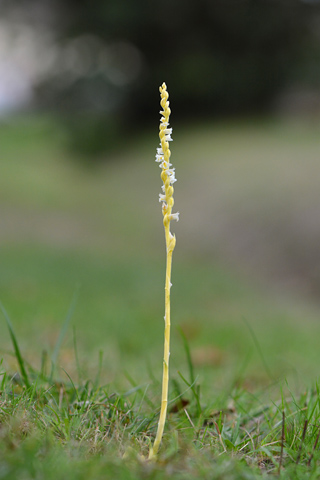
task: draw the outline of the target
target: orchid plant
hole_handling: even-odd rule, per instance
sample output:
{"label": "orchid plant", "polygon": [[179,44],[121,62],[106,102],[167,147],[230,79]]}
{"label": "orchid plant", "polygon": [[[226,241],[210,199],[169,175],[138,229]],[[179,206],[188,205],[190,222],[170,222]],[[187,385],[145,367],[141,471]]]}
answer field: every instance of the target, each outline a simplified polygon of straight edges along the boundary
{"label": "orchid plant", "polygon": [[153,446],[150,450],[149,455],[150,459],[157,454],[162,440],[166,418],[168,399],[170,340],[170,299],[172,256],[176,243],[176,238],[170,231],[170,224],[171,220],[179,221],[179,213],[172,213],[174,202],[173,196],[174,190],[173,185],[176,181],[175,174],[175,170],[170,162],[171,152],[169,148],[169,143],[171,140],[172,128],[169,128],[169,117],[171,112],[169,105],[167,87],[164,82],[159,90],[160,90],[161,99],[160,104],[162,108],[159,132],[160,144],[160,148],[157,149],[156,160],[161,168],[162,192],[159,196],[159,200],[162,204],[163,224],[164,224],[166,248],[166,266],[165,289],[165,314],[164,351],[161,406],[157,432]]}

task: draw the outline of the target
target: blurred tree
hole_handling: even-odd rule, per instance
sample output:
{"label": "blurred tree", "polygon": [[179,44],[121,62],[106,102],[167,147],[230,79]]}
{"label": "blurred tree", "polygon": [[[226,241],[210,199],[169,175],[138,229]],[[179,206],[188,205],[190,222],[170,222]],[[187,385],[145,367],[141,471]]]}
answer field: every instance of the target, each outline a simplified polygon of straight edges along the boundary
{"label": "blurred tree", "polygon": [[[94,6],[90,0],[64,0],[60,7],[65,9],[67,21],[63,33],[70,38],[90,34],[102,39],[106,45],[119,42],[136,49],[140,63],[137,75],[121,83],[114,78],[110,82],[119,95],[127,112],[134,113],[135,118],[149,114],[154,110],[154,104],[150,102],[156,86],[165,79],[175,100],[175,109],[184,113],[191,107],[202,113],[209,112],[240,111],[263,107],[284,84],[291,72],[291,68],[297,58],[299,47],[308,30],[308,22],[316,9],[299,0],[166,0],[157,3],[147,0],[96,0]],[[130,53],[118,48],[118,67],[124,69],[123,62],[130,62]]]}
{"label": "blurred tree", "polygon": [[[319,18],[320,1],[299,0],[164,0],[157,2],[146,0],[78,0],[45,0],[58,12],[56,25],[58,54],[50,74],[38,83],[37,94],[40,104],[57,108],[66,112],[98,112],[100,116],[111,115],[117,119],[117,124],[146,121],[154,114],[158,96],[157,88],[164,80],[169,84],[171,96],[174,100],[175,116],[186,116],[191,109],[193,114],[210,115],[245,112],[264,109],[290,79],[301,56],[301,47],[306,38],[313,37],[311,24],[315,17]],[[30,0],[20,0],[20,4],[30,5]],[[35,4],[43,0],[32,0]]]}

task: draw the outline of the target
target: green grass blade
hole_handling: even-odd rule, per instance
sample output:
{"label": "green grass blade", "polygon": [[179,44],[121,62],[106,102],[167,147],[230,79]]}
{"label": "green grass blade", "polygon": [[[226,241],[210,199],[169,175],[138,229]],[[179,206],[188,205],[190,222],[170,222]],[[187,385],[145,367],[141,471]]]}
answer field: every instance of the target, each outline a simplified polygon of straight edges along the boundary
{"label": "green grass blade", "polygon": [[246,326],[251,336],[257,351],[260,357],[265,370],[269,378],[274,382],[277,380],[273,377],[273,376],[269,368],[264,356],[258,340],[256,335],[253,329],[250,324],[245,317],[240,318]]}
{"label": "green grass blade", "polygon": [[82,400],[79,398],[78,391],[72,379],[65,369],[62,368],[62,369],[69,379],[71,383],[73,389],[78,402]]}
{"label": "green grass blade", "polygon": [[[191,354],[189,345],[186,337],[181,327],[178,327],[183,343],[187,359],[187,362],[189,371],[190,383],[186,382],[191,388],[192,391],[196,400],[198,415],[200,416],[202,409],[201,410],[200,397],[200,389],[199,391],[200,386],[195,386],[196,381],[195,383],[194,369]],[[179,372],[179,374],[184,381],[186,381],[185,380]]]}
{"label": "green grass blade", "polygon": [[179,332],[181,336],[183,343],[187,359],[188,368],[189,370],[190,384],[194,384],[195,377],[194,376],[194,371],[191,354],[188,342],[186,337],[181,327],[178,327]]}
{"label": "green grass blade", "polygon": [[98,371],[95,379],[93,383],[96,390],[99,387],[101,375],[102,370],[103,358],[103,351],[101,350],[99,350],[99,356]]}
{"label": "green grass blade", "polygon": [[0,307],[6,321],[9,332],[13,345],[15,353],[16,359],[17,359],[20,370],[21,376],[26,387],[29,388],[30,384],[27,372],[26,371],[24,362],[18,343],[16,336],[14,332],[13,326],[10,319],[8,314],[5,309],[2,303],[0,301]]}
{"label": "green grass blade", "polygon": [[197,413],[200,418],[202,411],[200,400],[199,391],[196,387],[196,385],[197,377],[194,381],[194,382],[190,384],[185,378],[179,370],[178,373],[178,374],[180,377],[184,382],[191,390],[195,398],[197,407]]}
{"label": "green grass blade", "polygon": [[78,300],[79,292],[79,286],[77,286],[73,295],[67,314],[61,328],[60,333],[55,346],[52,356],[52,365],[50,377],[50,381],[52,381],[60,349],[64,339],[74,312]]}
{"label": "green grass blade", "polygon": [[73,342],[75,355],[76,365],[78,376],[78,382],[81,386],[82,382],[82,373],[81,369],[80,364],[78,353],[77,343],[76,334],[76,330],[74,326],[73,328]]}
{"label": "green grass blade", "polygon": [[47,374],[46,371],[48,356],[48,354],[46,350],[43,350],[42,352],[41,359],[41,363],[40,374],[43,379],[46,378]]}
{"label": "green grass blade", "polygon": [[2,392],[3,390],[4,392],[4,389],[6,384],[7,376],[6,372],[4,372],[0,374],[3,375],[3,376],[0,388]]}

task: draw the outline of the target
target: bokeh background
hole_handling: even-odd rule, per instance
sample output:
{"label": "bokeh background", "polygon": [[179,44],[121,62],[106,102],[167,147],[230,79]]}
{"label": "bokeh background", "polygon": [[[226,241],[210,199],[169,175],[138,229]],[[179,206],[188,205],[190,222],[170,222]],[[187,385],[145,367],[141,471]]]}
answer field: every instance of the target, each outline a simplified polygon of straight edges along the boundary
{"label": "bokeh background", "polygon": [[[0,1],[0,298],[10,316],[24,352],[35,369],[45,356],[51,357],[74,294],[78,290],[77,302],[58,362],[70,372],[76,371],[76,351],[83,370],[90,372],[98,366],[101,351],[104,381],[120,381],[127,375],[140,382],[161,371],[163,327],[164,242],[158,192],[162,181],[153,157],[158,144],[159,86],[165,80],[170,94],[173,132],[172,157],[178,180],[175,191],[176,208],[182,221],[172,227],[178,238],[173,267],[172,311],[173,321],[173,372],[186,367],[181,329],[189,342],[194,365],[209,392],[213,381],[224,388],[244,381],[255,386],[291,375],[296,383],[318,376],[320,316],[320,160],[320,2],[316,0],[176,0],[157,2],[146,0],[63,0]],[[0,342],[7,369],[14,369],[9,336],[2,319]]]}

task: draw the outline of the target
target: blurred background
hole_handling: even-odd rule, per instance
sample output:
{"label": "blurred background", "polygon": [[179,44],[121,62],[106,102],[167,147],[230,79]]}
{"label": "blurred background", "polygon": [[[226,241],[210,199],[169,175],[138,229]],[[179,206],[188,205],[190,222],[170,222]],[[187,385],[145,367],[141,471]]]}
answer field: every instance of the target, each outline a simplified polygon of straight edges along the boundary
{"label": "blurred background", "polygon": [[[0,298],[10,315],[32,364],[38,364],[42,349],[52,353],[73,295],[80,284],[79,296],[60,364],[72,365],[76,343],[87,365],[96,365],[99,350],[104,352],[105,380],[114,380],[129,364],[139,380],[146,377],[148,368],[161,370],[163,321],[164,243],[158,194],[161,186],[160,173],[153,160],[158,143],[159,85],[165,80],[170,93],[173,132],[172,157],[177,173],[175,200],[182,221],[171,227],[177,236],[172,293],[174,327],[181,327],[191,346],[194,363],[204,375],[223,383],[245,375],[263,383],[273,375],[317,376],[319,320],[320,266],[320,137],[320,0],[164,0],[158,3],[145,0],[63,0],[0,0],[0,239],[1,245]],[[184,361],[183,347],[178,330],[174,330],[173,368],[180,368]],[[0,343],[5,353],[11,349],[3,321]]]}
{"label": "blurred background", "polygon": [[[1,0],[1,74],[0,107],[3,113],[15,110],[39,111],[60,113],[65,122],[70,116],[70,134],[75,134],[74,145],[93,152],[110,148],[110,139],[117,130],[126,126],[130,131],[142,123],[146,124],[154,116],[157,93],[154,88],[165,76],[174,100],[176,120],[194,118],[214,118],[281,109],[316,115],[319,107],[319,38],[320,6],[318,0],[218,0],[149,2],[145,0],[136,1],[96,0],[94,9],[89,1],[19,0],[15,2]],[[92,136],[80,147],[83,129]]]}

